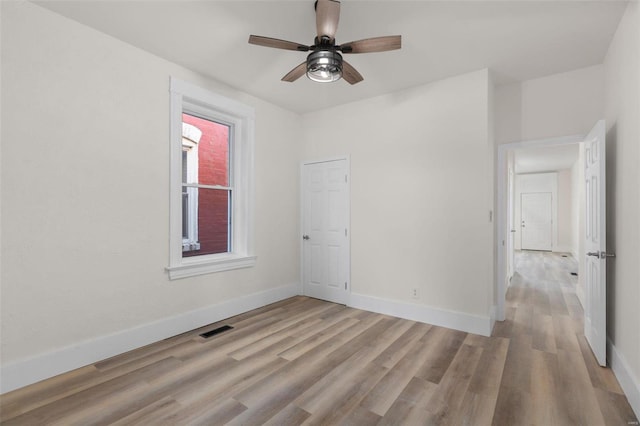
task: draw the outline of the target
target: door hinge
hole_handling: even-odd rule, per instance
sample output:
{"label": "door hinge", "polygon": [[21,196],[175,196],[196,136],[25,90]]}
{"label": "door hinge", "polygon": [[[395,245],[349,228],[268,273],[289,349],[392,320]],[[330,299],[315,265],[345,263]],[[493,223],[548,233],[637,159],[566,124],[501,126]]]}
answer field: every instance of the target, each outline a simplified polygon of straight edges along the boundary
{"label": "door hinge", "polygon": [[345,183],[347,183],[347,178],[348,180],[346,173],[345,175]]}
{"label": "door hinge", "polygon": [[347,290],[347,282],[344,283],[345,286],[345,290]]}
{"label": "door hinge", "polygon": [[345,228],[345,229],[344,233],[346,238],[347,235],[347,228]]}

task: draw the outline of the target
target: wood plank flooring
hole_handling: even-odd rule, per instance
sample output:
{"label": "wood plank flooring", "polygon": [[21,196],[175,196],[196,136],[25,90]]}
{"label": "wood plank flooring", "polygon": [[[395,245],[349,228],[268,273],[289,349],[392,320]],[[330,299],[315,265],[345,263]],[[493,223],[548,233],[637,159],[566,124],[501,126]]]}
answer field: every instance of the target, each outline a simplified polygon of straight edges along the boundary
{"label": "wood plank flooring", "polygon": [[[0,420],[3,425],[92,425],[105,424],[128,425],[224,425],[422,425],[628,425],[638,421],[610,369],[599,368],[582,333],[582,309],[575,295],[574,260],[557,254],[524,251],[517,256],[517,272],[507,293],[507,320],[496,324],[492,338],[372,313],[304,297],[296,297],[207,326],[0,396]],[[198,335],[225,323],[235,328],[205,340]]]}

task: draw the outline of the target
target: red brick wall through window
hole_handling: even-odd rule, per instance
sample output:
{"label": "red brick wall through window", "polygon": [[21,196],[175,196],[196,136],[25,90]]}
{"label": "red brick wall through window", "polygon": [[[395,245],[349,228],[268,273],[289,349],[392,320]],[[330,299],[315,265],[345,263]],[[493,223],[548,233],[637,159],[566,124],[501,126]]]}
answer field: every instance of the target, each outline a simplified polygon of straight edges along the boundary
{"label": "red brick wall through window", "polygon": [[[196,127],[202,131],[202,136],[198,144],[198,180],[199,184],[229,186],[229,126],[189,115],[183,113],[183,121]],[[183,253],[184,256],[189,256],[216,253],[228,252],[229,201],[229,191],[199,188],[198,193],[198,238],[201,249]]]}

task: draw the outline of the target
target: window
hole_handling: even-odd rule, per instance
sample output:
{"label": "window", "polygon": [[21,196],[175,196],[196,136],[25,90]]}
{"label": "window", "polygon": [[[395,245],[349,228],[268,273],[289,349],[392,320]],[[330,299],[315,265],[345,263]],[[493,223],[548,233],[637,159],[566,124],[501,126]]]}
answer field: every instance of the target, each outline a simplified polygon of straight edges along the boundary
{"label": "window", "polygon": [[254,113],[252,108],[185,82],[171,78],[171,176],[170,229],[170,263],[168,269],[170,280],[196,275],[253,266],[256,260],[252,245],[253,213],[253,153]]}

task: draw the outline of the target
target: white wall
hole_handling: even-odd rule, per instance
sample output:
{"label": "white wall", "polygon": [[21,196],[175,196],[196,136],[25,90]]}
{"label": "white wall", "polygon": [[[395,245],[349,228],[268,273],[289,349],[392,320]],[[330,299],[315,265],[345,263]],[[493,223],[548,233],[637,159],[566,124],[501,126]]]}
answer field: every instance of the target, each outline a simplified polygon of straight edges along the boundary
{"label": "white wall", "polygon": [[[1,353],[2,365],[19,375],[21,362],[125,331],[255,294],[255,301],[268,301],[275,294],[295,294],[299,285],[298,202],[299,116],[234,90],[27,2],[2,2],[2,258]],[[169,79],[172,75],[241,101],[256,108],[256,249],[258,262],[256,267],[169,282],[167,275],[169,231]],[[288,284],[291,291],[275,291]],[[204,325],[218,318],[204,317]],[[134,340],[131,345],[149,343]]]}
{"label": "white wall", "polygon": [[[604,93],[602,84],[603,68],[599,65],[522,82],[522,140],[528,140],[577,134],[586,134],[602,116]],[[550,98],[555,101],[549,103]]]}
{"label": "white wall", "polygon": [[498,144],[588,133],[598,119],[602,119],[604,102],[603,73],[603,65],[594,66],[517,83],[504,85],[496,87],[496,140]]}
{"label": "white wall", "polygon": [[[612,365],[637,415],[640,416],[640,224],[640,115],[640,13],[638,2],[630,2],[609,48],[605,61],[605,116],[607,127],[607,189],[608,193],[607,226],[607,250],[615,251],[616,259],[607,262],[608,276],[608,334],[613,345],[611,353]],[[625,378],[619,371],[628,371]]]}
{"label": "white wall", "polygon": [[[383,301],[398,301],[430,309],[488,318],[493,300],[493,225],[489,220],[489,212],[493,207],[493,147],[490,138],[488,106],[490,86],[488,72],[484,70],[451,78],[428,85],[345,105],[304,116],[303,127],[304,160],[319,159],[348,154],[351,159],[351,287],[354,294]],[[411,288],[418,288],[420,300],[411,299]]]}
{"label": "white wall", "polygon": [[495,90],[495,103],[494,105],[495,115],[496,144],[501,144],[522,141],[522,90],[521,83],[514,83],[505,85],[497,86]]}

